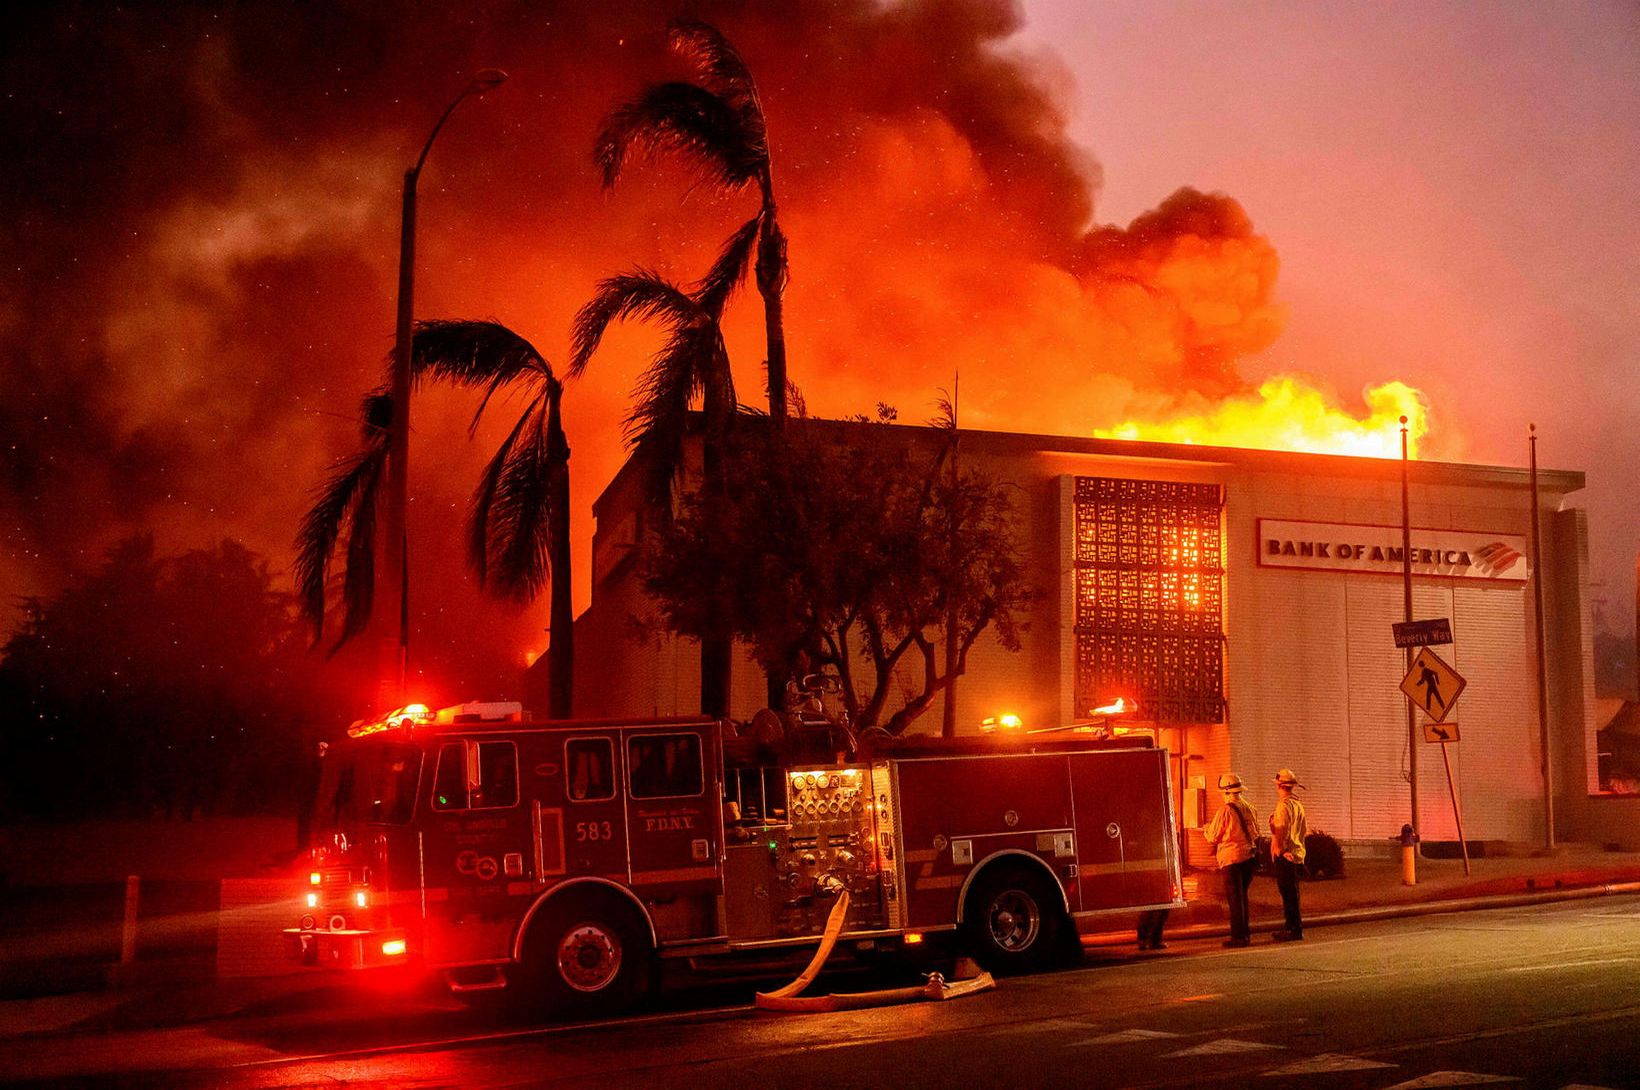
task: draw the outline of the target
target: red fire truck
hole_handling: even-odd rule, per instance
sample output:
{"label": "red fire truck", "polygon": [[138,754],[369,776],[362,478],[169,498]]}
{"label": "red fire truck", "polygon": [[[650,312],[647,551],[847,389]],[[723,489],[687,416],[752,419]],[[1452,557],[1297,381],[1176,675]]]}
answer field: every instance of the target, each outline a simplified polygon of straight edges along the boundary
{"label": "red fire truck", "polygon": [[516,705],[490,704],[430,711],[417,705],[353,731],[326,759],[299,923],[285,932],[292,953],[311,965],[346,968],[416,963],[461,992],[523,985],[555,1005],[616,1007],[636,997],[664,959],[718,960],[816,946],[840,890],[850,894],[839,950],[887,952],[938,937],[954,939],[987,968],[1016,971],[1040,967],[1074,946],[1077,924],[1102,914],[1177,906],[1181,889],[1166,754],[1145,737],[1105,739],[1071,733],[884,741],[874,751],[812,724],[783,732],[767,712],[755,728],[703,718],[535,722]]}

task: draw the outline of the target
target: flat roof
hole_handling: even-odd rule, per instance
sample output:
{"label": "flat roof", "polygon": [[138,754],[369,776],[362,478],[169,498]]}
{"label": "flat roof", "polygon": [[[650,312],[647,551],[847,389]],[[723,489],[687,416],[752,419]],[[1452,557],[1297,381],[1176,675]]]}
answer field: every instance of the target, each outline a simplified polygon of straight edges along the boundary
{"label": "flat roof", "polygon": [[[1401,472],[1400,459],[1108,438],[1099,438],[958,428],[958,436],[967,448],[1014,454],[1049,453],[1138,461],[1242,468],[1254,471],[1368,480],[1398,480]],[[1411,483],[1523,489],[1530,487],[1530,468],[1414,459],[1408,462],[1408,478]],[[913,441],[928,441],[938,432],[932,427],[914,425],[869,423],[821,418],[805,418],[789,422],[793,425],[841,430],[863,427],[882,428]],[[1563,496],[1585,488],[1584,471],[1539,468],[1540,488]],[[635,463],[630,456],[592,505],[595,514],[614,490],[628,479]],[[745,420],[754,424],[765,418],[751,416]],[[694,412],[694,425],[698,426],[699,414]]]}

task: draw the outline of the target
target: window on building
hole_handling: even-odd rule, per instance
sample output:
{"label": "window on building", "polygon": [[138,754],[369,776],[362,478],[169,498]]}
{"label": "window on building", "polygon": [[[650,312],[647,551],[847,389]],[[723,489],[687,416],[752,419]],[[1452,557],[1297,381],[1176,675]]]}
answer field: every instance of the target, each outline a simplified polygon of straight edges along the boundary
{"label": "window on building", "polygon": [[631,796],[638,799],[698,796],[703,792],[703,773],[700,735],[689,734],[642,735],[631,737],[628,742],[628,760]]}
{"label": "window on building", "polygon": [[491,809],[515,806],[518,799],[517,752],[512,741],[466,741],[447,743],[440,748],[434,780],[433,809],[438,810]]}
{"label": "window on building", "polygon": [[1163,722],[1221,722],[1224,714],[1222,597],[1224,576],[1222,538],[1223,489],[1220,485],[1104,478],[1076,478],[1074,492],[1074,549],[1076,666],[1074,696],[1079,714],[1120,697],[1138,701],[1141,716]]}
{"label": "window on building", "polygon": [[579,738],[569,740],[566,745],[566,796],[572,801],[588,802],[611,799],[615,793],[615,777],[613,767],[613,745],[609,738]]}

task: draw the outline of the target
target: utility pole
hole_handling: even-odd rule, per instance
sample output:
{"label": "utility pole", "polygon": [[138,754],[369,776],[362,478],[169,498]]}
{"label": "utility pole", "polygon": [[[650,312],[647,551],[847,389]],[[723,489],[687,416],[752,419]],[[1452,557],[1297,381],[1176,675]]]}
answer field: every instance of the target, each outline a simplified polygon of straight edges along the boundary
{"label": "utility pole", "polygon": [[1545,848],[1552,851],[1556,845],[1554,825],[1553,782],[1548,720],[1543,577],[1535,422],[1529,425],[1532,548],[1531,571],[1534,593],[1540,757],[1544,794]]}

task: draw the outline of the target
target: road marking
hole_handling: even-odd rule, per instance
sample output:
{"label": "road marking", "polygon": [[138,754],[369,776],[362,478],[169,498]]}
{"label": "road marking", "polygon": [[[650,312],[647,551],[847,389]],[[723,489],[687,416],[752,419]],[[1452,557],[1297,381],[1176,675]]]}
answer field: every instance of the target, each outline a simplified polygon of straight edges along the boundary
{"label": "road marking", "polygon": [[1140,1029],[1130,1029],[1105,1034],[1095,1038],[1069,1043],[1074,1046],[1108,1045],[1179,1037],[1180,1034],[1164,1031]]}
{"label": "road marking", "polygon": [[1506,967],[1504,971],[1514,973],[1532,972],[1611,964],[1629,963],[1640,961],[1639,957],[1624,957],[1597,959],[1592,959],[1524,966]]}
{"label": "road marking", "polygon": [[1263,1072],[1264,1077],[1316,1074],[1388,1068],[1396,1066],[1395,1064],[1340,1054],[1325,1053]]}
{"label": "road marking", "polygon": [[1229,1038],[1220,1039],[1167,1054],[1167,1058],[1190,1056],[1223,1055],[1275,1049],[1281,1047],[1265,1043]]}
{"label": "road marking", "polygon": [[1597,1086],[1586,1084],[1576,1083],[1578,1084],[1568,1084],[1560,1088],[1560,1090],[1611,1090],[1611,1088]]}
{"label": "road marking", "polygon": [[1518,1081],[1518,1077],[1454,1071],[1440,1071],[1419,1078],[1396,1084],[1386,1090],[1423,1090],[1427,1088],[1462,1086]]}

